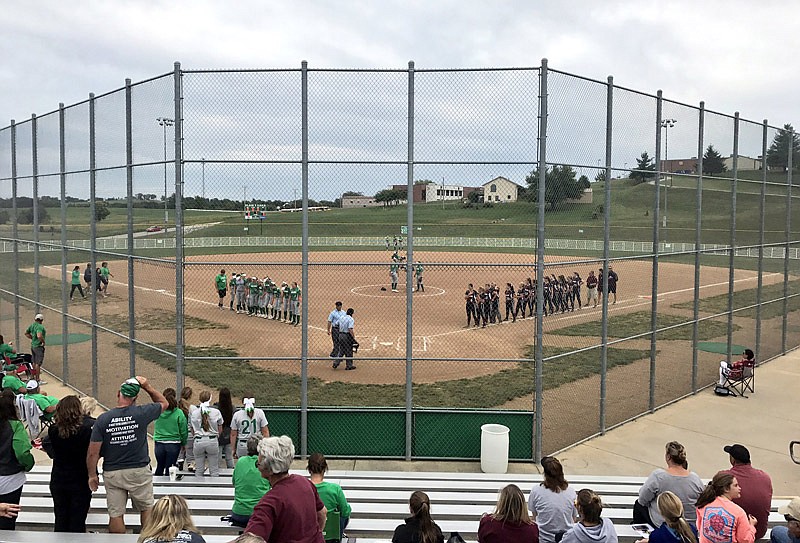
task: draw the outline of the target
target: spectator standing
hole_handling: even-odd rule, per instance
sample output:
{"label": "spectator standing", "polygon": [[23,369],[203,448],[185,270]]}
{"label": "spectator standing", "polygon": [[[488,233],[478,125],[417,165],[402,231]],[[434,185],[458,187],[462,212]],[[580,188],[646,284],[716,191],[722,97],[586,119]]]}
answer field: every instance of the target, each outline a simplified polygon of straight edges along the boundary
{"label": "spectator standing", "polygon": [[[651,533],[649,534],[649,543],[697,543],[697,532],[693,525],[689,524],[684,517],[684,507],[680,497],[669,491],[665,491],[659,495],[657,499],[660,515],[664,518],[664,522]],[[644,539],[636,542],[639,543],[647,543],[648,539]]]}
{"label": "spectator standing", "polygon": [[335,304],[335,308],[329,315],[327,321],[327,332],[329,336],[331,336],[333,348],[330,354],[330,358],[337,358],[339,353],[339,320],[346,314],[342,309],[342,302],[338,300]]}
{"label": "spectator standing", "polygon": [[292,440],[287,436],[263,438],[258,445],[258,467],[261,475],[269,481],[272,489],[265,494],[255,507],[245,531],[261,537],[267,541],[291,541],[295,543],[323,543],[322,530],[325,526],[327,511],[319,496],[315,487],[309,480],[298,475],[288,474],[295,451]]}
{"label": "spectator standing", "polygon": [[598,301],[598,291],[597,293],[598,280],[594,273],[593,269],[589,273],[586,280],[587,294],[587,303],[586,301],[587,308],[589,303],[593,303],[593,308],[596,308]]}
{"label": "spectator standing", "polygon": [[85,295],[81,283],[81,276],[80,267],[76,265],[73,269],[71,276],[71,280],[70,301],[74,300],[73,299],[74,291],[77,289],[83,298],[85,299]]}
{"label": "spectator standing", "polygon": [[543,543],[555,543],[556,539],[570,529],[577,520],[578,514],[574,504],[577,498],[575,491],[570,488],[564,477],[563,468],[559,460],[555,457],[545,456],[541,462],[543,468],[544,478],[543,482],[533,487],[528,500],[528,506],[532,514],[532,519],[536,521],[539,531],[539,540]]}
{"label": "spectator standing", "polygon": [[203,478],[207,464],[211,477],[219,477],[219,450],[218,437],[222,429],[222,416],[219,410],[210,406],[211,396],[210,391],[202,391],[199,396],[200,403],[199,408],[194,410],[190,417],[190,423],[194,437],[195,475]]}
{"label": "spectator standing", "polygon": [[269,437],[268,421],[264,412],[262,409],[255,407],[255,397],[247,397],[243,399],[244,409],[238,411],[233,415],[231,423],[230,443],[233,449],[234,458],[241,456],[245,456],[247,452],[246,444],[249,437],[253,435],[260,435],[263,437]]}
{"label": "spectator standing", "polygon": [[687,520],[691,525],[696,522],[694,506],[705,486],[697,474],[688,470],[688,463],[685,449],[683,445],[676,441],[671,441],[665,445],[665,461],[668,469],[656,469],[649,476],[639,491],[639,496],[634,504],[633,513],[633,523],[647,523],[657,528],[665,521],[660,513],[657,498],[662,492],[669,491],[677,495],[683,504]]}
{"label": "spectator standing", "polygon": [[259,435],[254,435],[249,437],[246,443],[247,455],[240,457],[235,466],[232,477],[234,489],[234,501],[231,512],[231,523],[242,528],[246,527],[256,505],[271,488],[269,481],[262,477],[257,464],[258,458],[258,446],[263,437]]}
{"label": "spectator standing", "polygon": [[176,495],[168,495],[160,498],[152,508],[152,513],[142,527],[137,543],[205,543],[204,539],[199,533],[193,522],[188,505],[183,497]]}
{"label": "spectator standing", "polygon": [[438,525],[432,520],[430,512],[430,501],[428,495],[424,492],[420,491],[416,491],[411,494],[409,502],[409,507],[411,516],[405,519],[405,523],[398,526],[395,530],[392,539],[392,543],[443,543],[444,539],[443,535]]}
{"label": "spectator standing", "polygon": [[767,473],[752,466],[749,450],[741,444],[734,444],[724,447],[723,451],[729,454],[729,460],[732,467],[727,472],[734,476],[742,489],[741,496],[731,500],[741,507],[749,515],[757,519],[755,539],[762,539],[767,529],[773,491],[771,479]]}
{"label": "spectator standing", "polygon": [[778,513],[784,516],[788,526],[776,526],[772,528],[770,538],[771,543],[800,543],[800,497],[794,497],[789,503],[778,508]]}
{"label": "spectator standing", "polygon": [[189,425],[189,419],[193,410],[197,408],[191,401],[193,396],[193,389],[186,385],[181,391],[181,396],[178,403],[179,407],[183,412],[186,418],[187,422],[188,439],[184,449],[179,456],[178,464],[180,468],[186,467],[189,471],[194,471],[194,456],[193,452],[194,438],[192,429]]}
{"label": "spectator standing", "polygon": [[[140,512],[141,524],[145,524],[153,504],[153,488],[147,437],[147,427],[149,423],[155,421],[168,406],[167,401],[161,393],[153,387],[144,376],[127,379],[119,388],[116,407],[100,415],[94,425],[87,455],[88,479],[90,488],[94,493],[99,487],[97,467],[100,456],[104,457],[103,472],[104,484],[106,491],[110,533],[125,533],[124,514],[129,496],[134,508]],[[136,400],[141,389],[148,393],[153,403],[145,405],[137,405]]]}
{"label": "spectator standing", "polygon": [[738,543],[754,543],[757,519],[753,516],[748,514],[732,500],[741,497],[741,491],[738,481],[732,474],[724,472],[718,472],[704,489],[696,504],[697,508],[697,525],[698,539],[700,543],[717,543],[721,542]]}
{"label": "spectator standing", "polygon": [[43,322],[43,315],[39,313],[35,315],[35,321],[25,330],[25,336],[31,340],[31,348],[33,368],[33,373],[32,378],[38,380],[42,385],[47,383],[41,380],[40,370],[44,360],[46,337],[46,331]]}
{"label": "spectator standing", "polygon": [[537,525],[530,517],[523,493],[516,485],[512,484],[502,488],[494,513],[483,515],[479,523],[478,538],[479,543],[539,543],[539,531]]}
{"label": "spectator standing", "polygon": [[155,421],[153,438],[155,450],[156,465],[155,476],[161,476],[168,475],[168,469],[172,466],[177,465],[177,461],[182,448],[185,447],[188,437],[188,429],[185,415],[178,405],[175,388],[168,388],[163,391],[163,395],[167,402],[167,407]]}
{"label": "spectator standing", "polygon": [[582,489],[577,494],[576,507],[580,520],[569,530],[563,535],[562,543],[617,543],[618,539],[614,526],[610,519],[601,517],[603,505],[599,496],[593,491],[589,489]]}
{"label": "spectator standing", "polygon": [[[34,464],[34,459],[31,453],[31,443],[27,432],[22,422],[18,419],[14,396],[6,393],[0,395],[0,503],[19,505],[23,485],[26,481],[26,472],[31,470]],[[0,520],[0,530],[15,530],[16,516],[2,516]]]}
{"label": "spectator standing", "polygon": [[341,486],[335,483],[324,481],[324,475],[328,470],[328,466],[324,455],[320,453],[314,453],[309,457],[307,468],[310,475],[310,479],[317,489],[319,495],[328,512],[334,511],[338,511],[340,515],[340,537],[328,539],[340,539],[349,521],[351,514],[351,506],[347,501]]}
{"label": "spectator standing", "polygon": [[230,390],[226,387],[222,387],[219,392],[219,400],[215,405],[219,410],[222,416],[223,421],[222,430],[218,438],[218,443],[220,459],[224,456],[226,468],[230,469],[234,469],[234,461],[231,442],[231,424],[234,411],[232,401]]}
{"label": "spectator standing", "polygon": [[53,464],[49,488],[53,499],[55,520],[54,532],[86,533],[86,520],[90,506],[92,492],[86,483],[88,476],[86,458],[91,436],[94,419],[84,415],[81,403],[77,396],[69,395],[60,400],[55,409],[54,421],[42,441],[42,448],[53,460]]}
{"label": "spectator standing", "polygon": [[104,297],[107,297],[107,293],[109,284],[109,277],[115,277],[109,270],[107,262],[102,262],[100,269],[100,279],[103,285],[102,289]]}

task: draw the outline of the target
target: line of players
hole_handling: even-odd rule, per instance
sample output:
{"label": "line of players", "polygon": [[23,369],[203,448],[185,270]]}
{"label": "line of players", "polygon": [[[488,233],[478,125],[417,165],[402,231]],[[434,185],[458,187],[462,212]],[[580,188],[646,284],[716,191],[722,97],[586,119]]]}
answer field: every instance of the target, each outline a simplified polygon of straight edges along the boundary
{"label": "line of players", "polygon": [[232,276],[228,284],[231,294],[229,308],[239,314],[276,320],[298,326],[300,322],[300,305],[302,298],[302,292],[297,282],[292,282],[290,286],[286,281],[282,281],[280,285],[266,276],[262,281],[255,276],[248,277],[245,273],[237,273]]}
{"label": "line of players", "polygon": [[[476,290],[470,282],[465,293],[467,328],[473,321],[475,327],[511,320],[515,322],[517,318],[536,317],[536,279],[528,278],[515,289],[512,283],[507,283],[504,291],[501,296],[500,288],[494,283],[488,283]],[[561,275],[557,277],[553,274],[543,277],[543,316],[575,310],[576,302],[579,310],[583,305],[581,295],[581,286],[585,283],[577,271],[568,277]],[[505,319],[500,313],[500,297],[504,298]],[[593,301],[591,288],[587,305],[592,301],[597,305],[596,290]]]}

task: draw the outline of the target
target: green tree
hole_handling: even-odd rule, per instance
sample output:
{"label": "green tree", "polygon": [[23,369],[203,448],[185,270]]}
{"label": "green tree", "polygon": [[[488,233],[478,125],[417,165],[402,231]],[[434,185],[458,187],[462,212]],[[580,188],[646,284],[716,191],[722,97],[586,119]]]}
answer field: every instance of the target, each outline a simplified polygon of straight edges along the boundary
{"label": "green tree", "polygon": [[578,184],[579,186],[582,191],[588,189],[590,186],[590,182],[587,176],[582,174],[578,180]]}
{"label": "green tree", "polygon": [[727,168],[721,155],[712,145],[709,145],[703,157],[703,174],[713,175],[727,171]]}
{"label": "green tree", "polygon": [[467,198],[469,203],[473,204],[477,204],[482,202],[483,198],[483,192],[480,190],[476,190],[469,193]]}
{"label": "green tree", "polygon": [[[33,207],[29,208],[25,208],[18,211],[18,220],[19,224],[33,224]],[[40,225],[45,223],[49,221],[50,219],[47,209],[43,206],[38,206],[38,217]]]}
{"label": "green tree", "polygon": [[800,136],[794,132],[791,124],[785,124],[783,129],[776,134],[767,152],[766,160],[768,168],[779,169],[786,172],[788,165],[789,149],[792,148],[792,161],[793,169],[800,169]]}
{"label": "green tree", "polygon": [[0,224],[6,224],[9,220],[10,216],[8,211],[4,209],[0,210]]}
{"label": "green tree", "polygon": [[[576,178],[576,172],[569,166],[560,166],[556,165],[547,170],[545,176],[545,203],[550,205],[550,209],[555,209],[560,204],[566,200],[579,198],[582,193],[582,190]],[[526,194],[529,200],[534,202],[538,202],[539,190],[539,171],[537,166],[526,178],[526,183],[528,186]]]}
{"label": "green tree", "polygon": [[103,220],[109,216],[110,212],[109,205],[105,202],[99,201],[95,203],[95,218],[98,223]]}
{"label": "green tree", "polygon": [[434,184],[434,182],[430,180],[426,179],[419,179],[414,182],[414,185],[427,185]]}
{"label": "green tree", "polygon": [[599,170],[594,179],[597,182],[605,182],[606,178],[606,174],[605,170]]}
{"label": "green tree", "polygon": [[654,173],[649,172],[655,172],[656,166],[653,158],[649,157],[648,152],[643,152],[640,157],[636,159],[637,163],[637,167],[630,173],[629,177],[635,180],[637,184],[642,183],[654,177]]}

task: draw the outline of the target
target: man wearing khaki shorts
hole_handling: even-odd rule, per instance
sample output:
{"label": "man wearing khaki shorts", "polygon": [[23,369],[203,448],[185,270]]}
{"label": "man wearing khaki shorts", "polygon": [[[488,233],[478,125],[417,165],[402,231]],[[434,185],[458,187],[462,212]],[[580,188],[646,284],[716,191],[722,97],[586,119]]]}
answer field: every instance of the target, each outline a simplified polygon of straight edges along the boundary
{"label": "man wearing khaki shorts", "polygon": [[[103,470],[104,485],[106,490],[110,533],[125,533],[124,514],[129,496],[135,510],[140,512],[142,526],[146,520],[154,503],[152,477],[147,438],[147,428],[149,423],[157,419],[168,406],[166,398],[151,385],[145,377],[138,376],[127,380],[121,385],[117,395],[118,402],[116,407],[100,415],[94,425],[87,455],[87,464],[89,475],[89,487],[94,493],[99,487],[97,467],[100,456],[104,457]],[[139,406],[135,404],[141,388],[148,393],[153,403]]]}

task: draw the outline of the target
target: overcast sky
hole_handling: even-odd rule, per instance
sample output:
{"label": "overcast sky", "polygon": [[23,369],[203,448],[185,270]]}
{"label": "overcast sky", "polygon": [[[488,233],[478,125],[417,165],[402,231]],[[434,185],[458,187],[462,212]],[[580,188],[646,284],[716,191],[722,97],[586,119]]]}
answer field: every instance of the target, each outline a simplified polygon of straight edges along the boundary
{"label": "overcast sky", "polygon": [[[493,1],[445,0],[305,1],[220,1],[34,2],[4,2],[0,26],[0,126],[54,110],[60,101],[68,105],[87,98],[89,92],[102,93],[123,86],[125,77],[137,81],[170,71],[176,59],[186,69],[221,68],[296,68],[306,59],[311,68],[405,68],[412,59],[418,68],[507,67],[537,67],[544,56],[552,68],[602,80],[613,74],[616,84],[651,93],[662,88],[665,97],[695,105],[704,99],[707,108],[757,121],[767,118],[772,125],[797,124],[797,100],[800,77],[796,56],[800,42],[800,2],[789,0],[718,0]],[[594,150],[580,161],[593,164],[599,156]]]}

